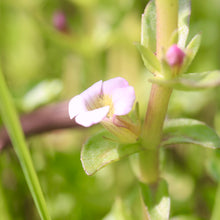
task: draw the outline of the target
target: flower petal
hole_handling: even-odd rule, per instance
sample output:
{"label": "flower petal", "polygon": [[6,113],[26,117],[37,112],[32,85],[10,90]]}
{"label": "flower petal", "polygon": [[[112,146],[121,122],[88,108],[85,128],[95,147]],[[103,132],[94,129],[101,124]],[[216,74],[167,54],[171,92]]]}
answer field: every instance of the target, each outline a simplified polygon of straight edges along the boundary
{"label": "flower petal", "polygon": [[103,83],[101,79],[100,81],[99,81],[95,83],[90,87],[83,92],[82,91],[81,95],[83,98],[85,102],[88,109],[89,110],[91,110],[95,108],[96,106],[96,101],[99,95],[101,95],[102,83]]}
{"label": "flower petal", "polygon": [[77,115],[75,119],[76,123],[77,123],[85,127],[89,127],[94,124],[96,124],[100,122],[105,118],[109,111],[110,106],[104,106],[104,107],[96,109],[91,111],[81,112]]}
{"label": "flower petal", "polygon": [[122,88],[129,86],[128,82],[123,78],[121,77],[117,77],[112,79],[111,79],[103,82],[103,93],[105,94],[112,95],[112,93],[115,89]]}
{"label": "flower petal", "polygon": [[68,110],[70,118],[71,119],[72,119],[76,116],[81,112],[83,112],[88,111],[86,107],[86,104],[82,96],[80,95],[78,95],[74,97],[70,100],[68,108]]}
{"label": "flower petal", "polygon": [[112,99],[114,106],[114,114],[117,115],[125,115],[129,113],[130,112],[132,108],[136,97],[135,96],[135,92],[133,87],[131,86],[129,86],[125,88],[119,88],[114,90],[112,94]]}

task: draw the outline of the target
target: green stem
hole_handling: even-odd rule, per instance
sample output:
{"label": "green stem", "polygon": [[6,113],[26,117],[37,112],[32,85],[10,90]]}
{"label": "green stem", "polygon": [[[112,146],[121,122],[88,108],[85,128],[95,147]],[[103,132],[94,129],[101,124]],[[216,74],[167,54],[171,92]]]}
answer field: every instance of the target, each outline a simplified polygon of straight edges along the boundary
{"label": "green stem", "polygon": [[166,115],[169,102],[170,94],[171,96],[172,89],[171,89],[167,87],[163,87],[156,84],[152,84],[151,92],[146,115],[145,122],[143,129],[143,134],[146,148],[149,149],[153,150],[157,149],[160,143],[162,134],[163,125]]}
{"label": "green stem", "polygon": [[156,0],[156,6],[157,22],[157,26],[156,30],[157,34],[157,55],[160,59],[162,53],[163,48],[164,50],[168,49],[169,45],[170,39],[174,31],[177,30],[178,26],[178,0]]}
{"label": "green stem", "polygon": [[[159,176],[159,145],[161,140],[162,134],[163,125],[166,115],[170,97],[172,89],[153,84],[151,90],[146,116],[143,128],[143,136],[144,144],[146,151],[141,153],[138,155],[139,159],[141,181],[148,183],[157,183]],[[157,27],[156,26],[157,34],[157,55],[160,60],[163,50],[166,50],[169,46],[169,40],[173,32],[177,29],[178,25],[178,0],[156,0],[156,5]]]}
{"label": "green stem", "polygon": [[20,123],[12,101],[10,94],[5,82],[5,81],[2,73],[0,69],[0,108],[2,117],[11,139],[19,160],[28,185],[37,208],[41,219],[46,220],[50,220],[50,217],[48,213],[45,200],[38,180],[32,161],[29,151],[26,145],[24,137]]}

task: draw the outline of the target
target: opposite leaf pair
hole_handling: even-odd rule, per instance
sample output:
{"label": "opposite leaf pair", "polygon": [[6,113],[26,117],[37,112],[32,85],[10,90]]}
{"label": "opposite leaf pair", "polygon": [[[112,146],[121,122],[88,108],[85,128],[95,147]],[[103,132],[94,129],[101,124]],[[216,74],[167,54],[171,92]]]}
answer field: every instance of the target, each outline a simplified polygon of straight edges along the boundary
{"label": "opposite leaf pair", "polygon": [[[162,57],[158,58],[155,54],[156,50],[156,9],[155,0],[151,0],[147,6],[142,16],[141,39],[141,44],[137,43],[136,45],[141,55],[145,65],[148,71],[154,74],[154,77],[150,77],[148,80],[152,83],[154,83],[172,88],[179,90],[195,90],[215,87],[220,85],[220,71],[218,70],[211,71],[200,73],[186,73],[186,72],[196,55],[200,45],[201,39],[200,34],[195,35],[186,47],[186,42],[188,37],[189,29],[190,7],[190,0],[179,0],[178,30],[174,31],[171,37],[169,42],[170,48],[163,48]],[[167,55],[171,48],[177,46],[185,54],[183,62],[178,68],[172,68],[172,63],[167,60]],[[177,49],[176,51],[178,54],[179,52]]]}

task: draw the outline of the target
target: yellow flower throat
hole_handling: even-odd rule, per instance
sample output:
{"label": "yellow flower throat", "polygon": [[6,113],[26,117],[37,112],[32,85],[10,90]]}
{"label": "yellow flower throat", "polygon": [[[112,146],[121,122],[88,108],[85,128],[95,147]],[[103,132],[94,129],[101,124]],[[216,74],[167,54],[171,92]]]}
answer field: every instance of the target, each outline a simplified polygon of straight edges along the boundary
{"label": "yellow flower throat", "polygon": [[107,115],[108,118],[112,118],[114,114],[114,106],[112,101],[112,97],[111,97],[108,95],[103,95],[99,97],[97,101],[97,104],[99,108],[101,107],[108,106],[110,107],[109,112]]}

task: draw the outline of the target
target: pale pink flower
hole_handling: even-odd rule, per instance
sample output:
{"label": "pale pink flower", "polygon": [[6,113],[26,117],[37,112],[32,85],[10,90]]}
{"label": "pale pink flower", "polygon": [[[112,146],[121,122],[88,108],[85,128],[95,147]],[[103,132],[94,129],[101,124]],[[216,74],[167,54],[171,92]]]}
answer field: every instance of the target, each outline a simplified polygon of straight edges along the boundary
{"label": "pale pink flower", "polygon": [[104,125],[114,124],[115,117],[125,115],[129,113],[132,109],[135,99],[135,95],[134,88],[128,84],[126,80],[120,77],[118,77],[105,81],[99,81],[94,84],[86,90],[80,94],[72,98],[69,103],[69,115],[71,119],[75,118],[75,122],[85,127],[89,127],[102,121]]}

